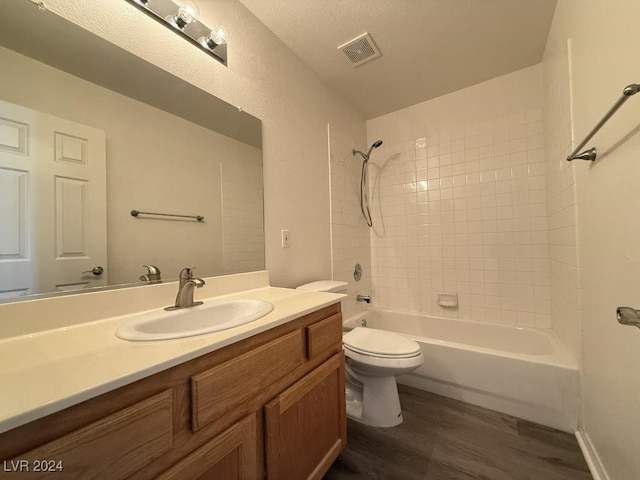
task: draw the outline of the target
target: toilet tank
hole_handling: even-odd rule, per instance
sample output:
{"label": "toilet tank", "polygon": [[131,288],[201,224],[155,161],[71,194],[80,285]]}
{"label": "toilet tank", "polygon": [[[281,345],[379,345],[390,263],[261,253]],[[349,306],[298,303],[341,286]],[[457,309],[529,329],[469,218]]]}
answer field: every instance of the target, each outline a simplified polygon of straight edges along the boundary
{"label": "toilet tank", "polygon": [[330,280],[319,280],[321,281],[316,281],[299,286],[297,289],[318,292],[345,293],[347,292],[348,284],[347,282]]}

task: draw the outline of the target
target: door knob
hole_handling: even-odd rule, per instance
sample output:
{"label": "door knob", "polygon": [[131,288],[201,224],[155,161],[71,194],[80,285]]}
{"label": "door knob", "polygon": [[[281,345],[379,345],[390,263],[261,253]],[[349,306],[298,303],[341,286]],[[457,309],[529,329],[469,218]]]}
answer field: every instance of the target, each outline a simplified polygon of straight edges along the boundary
{"label": "door knob", "polygon": [[640,310],[628,307],[618,307],[616,311],[617,319],[620,324],[627,325],[635,326],[640,328]]}
{"label": "door knob", "polygon": [[101,275],[104,271],[104,268],[101,266],[96,266],[91,269],[92,270],[82,272],[83,274],[87,273],[91,273],[96,276],[97,276]]}

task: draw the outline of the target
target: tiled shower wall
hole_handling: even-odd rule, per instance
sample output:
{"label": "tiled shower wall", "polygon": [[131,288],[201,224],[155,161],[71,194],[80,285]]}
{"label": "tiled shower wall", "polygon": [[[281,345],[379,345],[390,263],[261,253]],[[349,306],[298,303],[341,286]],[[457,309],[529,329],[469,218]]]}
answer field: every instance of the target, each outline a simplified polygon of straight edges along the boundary
{"label": "tiled shower wall", "polygon": [[[368,121],[369,143],[381,139],[384,145],[374,152],[370,162],[373,226],[371,237],[373,304],[378,308],[420,312],[474,320],[542,327],[551,327],[546,175],[542,99],[542,66],[535,66]],[[439,292],[458,293],[459,308],[446,308],[438,305],[437,296]]]}

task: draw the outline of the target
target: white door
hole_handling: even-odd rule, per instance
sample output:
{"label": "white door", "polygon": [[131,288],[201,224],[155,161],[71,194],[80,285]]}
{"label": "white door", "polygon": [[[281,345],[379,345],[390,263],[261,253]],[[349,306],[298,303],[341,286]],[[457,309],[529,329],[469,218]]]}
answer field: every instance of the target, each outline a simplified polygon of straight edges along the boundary
{"label": "white door", "polygon": [[91,287],[107,284],[106,219],[106,160],[105,133],[100,130],[6,102],[0,101],[0,298],[12,297],[30,294]]}

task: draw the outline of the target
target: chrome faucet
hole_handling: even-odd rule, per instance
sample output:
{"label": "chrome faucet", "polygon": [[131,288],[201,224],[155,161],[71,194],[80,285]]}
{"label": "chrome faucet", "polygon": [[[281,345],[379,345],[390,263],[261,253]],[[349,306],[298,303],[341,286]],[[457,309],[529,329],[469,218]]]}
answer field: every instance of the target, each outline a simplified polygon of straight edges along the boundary
{"label": "chrome faucet", "polygon": [[363,301],[370,304],[371,300],[370,296],[366,295],[357,295],[357,300],[358,302]]}
{"label": "chrome faucet", "polygon": [[147,274],[140,276],[139,279],[144,282],[151,283],[162,283],[161,277],[161,273],[158,267],[151,265],[143,265],[144,268],[147,268],[148,271]]}
{"label": "chrome faucet", "polygon": [[165,307],[165,310],[169,311],[186,308],[189,308],[194,306],[204,304],[200,301],[194,302],[193,298],[194,288],[200,288],[205,285],[205,281],[199,278],[193,278],[193,271],[194,267],[187,267],[182,269],[179,276],[179,287],[174,306]]}

